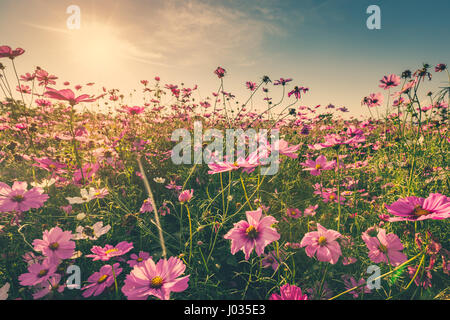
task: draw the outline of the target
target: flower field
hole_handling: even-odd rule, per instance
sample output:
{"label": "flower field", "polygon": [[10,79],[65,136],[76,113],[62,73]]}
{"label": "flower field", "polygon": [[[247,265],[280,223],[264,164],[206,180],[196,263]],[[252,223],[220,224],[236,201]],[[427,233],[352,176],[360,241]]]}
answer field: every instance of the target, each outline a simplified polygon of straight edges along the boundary
{"label": "flower field", "polygon": [[[239,98],[224,90],[224,83],[234,81],[223,66],[213,70],[219,89],[200,101],[196,94],[197,86],[191,88],[154,76],[149,80],[137,80],[137,91],[142,92],[142,103],[128,104],[125,92],[92,83],[72,84],[41,68],[22,70],[20,60],[25,50],[2,45],[0,53],[0,299],[207,300],[324,300],[449,299],[450,248],[449,235],[450,200],[448,107],[450,96],[450,75],[446,64],[414,66],[417,70],[386,75],[361,98],[361,106],[371,115],[360,119],[347,116],[347,108],[331,105],[303,106],[302,99],[311,89],[291,78],[271,79],[270,75],[245,83],[248,96]],[[215,130],[211,136],[218,137],[228,129],[255,130],[260,143],[257,149],[244,154],[226,153],[225,148],[212,150],[205,132]],[[183,148],[185,162],[174,163],[175,148],[182,140],[172,134],[177,128],[193,137]],[[265,173],[269,157],[276,170],[270,174]],[[197,124],[202,126],[200,143],[195,142]],[[250,149],[252,137],[243,140]],[[432,92],[425,91],[425,86],[435,86]],[[89,94],[94,89],[102,93]]]}

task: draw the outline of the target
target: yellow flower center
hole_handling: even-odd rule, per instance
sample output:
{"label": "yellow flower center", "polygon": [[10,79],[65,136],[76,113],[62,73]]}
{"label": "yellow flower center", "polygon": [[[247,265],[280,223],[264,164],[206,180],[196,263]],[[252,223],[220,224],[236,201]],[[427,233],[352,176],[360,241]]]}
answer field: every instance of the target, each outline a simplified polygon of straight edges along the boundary
{"label": "yellow flower center", "polygon": [[320,164],[316,164],[315,167],[316,170],[318,170],[322,168]]}
{"label": "yellow flower center", "polygon": [[138,262],[142,262],[143,260],[144,259],[140,257],[135,260]]}
{"label": "yellow flower center", "polygon": [[163,279],[159,276],[157,276],[153,278],[152,279],[150,284],[151,288],[157,289],[161,288],[163,284]]}
{"label": "yellow flower center", "polygon": [[251,225],[245,230],[247,231],[245,231],[248,237],[252,239],[253,239],[257,238],[258,234],[258,232],[254,226],[252,225]]}
{"label": "yellow flower center", "polygon": [[97,283],[101,284],[101,283],[105,282],[108,277],[109,276],[105,274],[103,275],[98,279]]}
{"label": "yellow flower center", "polygon": [[54,169],[57,167],[53,164],[51,164],[50,163],[49,168]]}
{"label": "yellow flower center", "polygon": [[17,195],[13,196],[11,200],[15,202],[21,203],[20,202],[24,201],[24,196],[22,195]]}
{"label": "yellow flower center", "polygon": [[59,244],[56,242],[54,242],[50,244],[49,247],[52,251],[54,251],[58,249],[59,248]]}
{"label": "yellow flower center", "polygon": [[418,205],[414,209],[413,214],[417,216],[421,216],[430,214],[431,212],[428,211],[424,209]]}
{"label": "yellow flower center", "polygon": [[320,236],[318,240],[318,242],[320,246],[324,246],[327,242],[326,238],[324,236]]}
{"label": "yellow flower center", "polygon": [[119,250],[115,248],[111,249],[110,249],[105,252],[105,254],[114,253],[112,252],[116,252]]}
{"label": "yellow flower center", "polygon": [[330,195],[329,199],[332,200],[336,199],[335,198],[335,195]]}
{"label": "yellow flower center", "polygon": [[46,274],[47,276],[48,270],[46,269],[41,270],[38,274],[38,277],[44,277]]}

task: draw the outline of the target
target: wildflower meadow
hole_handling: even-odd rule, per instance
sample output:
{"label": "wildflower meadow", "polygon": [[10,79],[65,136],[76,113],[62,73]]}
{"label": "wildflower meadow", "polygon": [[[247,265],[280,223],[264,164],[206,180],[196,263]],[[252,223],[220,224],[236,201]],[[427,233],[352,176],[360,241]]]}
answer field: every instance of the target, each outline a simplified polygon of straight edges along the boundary
{"label": "wildflower meadow", "polygon": [[[46,61],[36,61],[34,66],[21,62],[27,57],[33,60],[33,52],[10,43],[0,43],[0,300],[424,300],[448,300],[450,296],[450,227],[449,124],[450,74],[446,60],[408,66],[408,70],[393,68],[366,88],[368,94],[357,97],[363,116],[350,116],[348,107],[331,104],[307,105],[303,100],[318,88],[287,73],[283,78],[264,73],[241,84],[242,93],[231,92],[236,67],[218,63],[207,72],[216,90],[208,93],[199,86],[170,80],[153,71],[145,78],[135,79],[133,94],[86,77],[84,83],[69,80],[70,64],[63,76],[45,67]],[[381,27],[365,26],[375,33]],[[52,28],[38,27],[56,33]]]}
{"label": "wildflower meadow", "polygon": [[[159,77],[139,82],[145,95],[141,106],[129,106],[121,102],[117,89],[105,89],[100,96],[83,95],[83,86],[75,87],[42,69],[20,71],[20,59],[26,50],[3,45],[0,49],[3,99],[1,104],[0,231],[1,254],[0,275],[2,298],[15,299],[300,299],[443,299],[448,297],[448,276],[450,271],[448,241],[450,207],[449,186],[448,85],[442,88],[424,105],[420,103],[421,85],[439,77],[450,77],[445,64],[419,66],[418,70],[387,75],[374,84],[376,93],[361,98],[361,106],[368,108],[374,116],[364,120],[346,120],[340,115],[347,110],[333,106],[298,106],[310,88],[297,85],[293,79],[263,77],[255,83],[247,82],[250,97],[259,89],[267,94],[266,107],[261,113],[251,112],[248,101],[236,108],[235,97],[221,89],[228,76],[224,67],[212,71],[221,87],[212,97],[199,102],[191,96],[196,89],[165,83]],[[245,129],[264,130],[265,134],[257,133],[261,142],[253,152],[236,157],[225,150],[210,150],[208,142],[184,144],[185,157],[191,164],[173,164],[174,148],[181,140],[173,141],[172,131],[178,127],[193,133],[195,122],[203,124],[203,132],[214,127],[216,140],[227,129],[240,128],[245,152],[254,138]],[[92,112],[86,105],[108,105],[110,112]],[[272,175],[265,174],[269,156],[278,168]],[[288,111],[277,115],[270,112],[278,104]],[[210,155],[208,163],[195,163],[195,157]],[[281,90],[284,95],[274,104],[270,98]]]}

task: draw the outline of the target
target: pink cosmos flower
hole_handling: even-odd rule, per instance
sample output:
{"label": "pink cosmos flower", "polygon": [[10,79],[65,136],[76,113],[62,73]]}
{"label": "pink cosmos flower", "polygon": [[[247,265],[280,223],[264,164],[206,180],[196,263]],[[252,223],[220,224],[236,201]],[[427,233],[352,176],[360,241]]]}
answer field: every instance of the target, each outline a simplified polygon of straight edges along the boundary
{"label": "pink cosmos flower", "polygon": [[73,179],[76,184],[81,184],[82,180],[84,176],[85,182],[89,182],[98,171],[100,168],[100,164],[98,163],[92,164],[88,163],[83,166],[83,175],[82,174],[80,169],[76,170],[73,175]]}
{"label": "pink cosmos flower", "polygon": [[272,251],[267,254],[264,254],[264,258],[261,260],[261,264],[263,268],[266,268],[271,267],[275,271],[277,270],[281,262],[284,260],[286,253],[280,249],[277,255],[277,251],[275,250]]}
{"label": "pink cosmos flower", "polygon": [[281,139],[277,141],[271,147],[271,149],[275,148],[275,151],[278,147],[278,150],[279,154],[284,155],[293,159],[295,159],[299,156],[295,152],[299,151],[300,145],[301,144],[295,145],[291,145],[290,147],[288,142],[282,139]]}
{"label": "pink cosmos flower", "polygon": [[307,295],[302,293],[301,288],[298,287],[294,285],[284,284],[280,289],[280,295],[279,295],[275,293],[270,296],[269,300],[308,300],[308,299]]}
{"label": "pink cosmos flower", "polygon": [[392,233],[390,234],[386,234],[386,230],[380,228],[376,237],[363,237],[363,241],[364,240],[369,250],[369,257],[372,262],[377,263],[384,262],[389,263],[393,266],[397,266],[401,264],[407,260],[406,255],[399,251],[403,250],[403,246],[398,236]]}
{"label": "pink cosmos flower", "polygon": [[383,102],[384,97],[383,96],[381,93],[373,93],[363,99],[363,104],[365,104],[369,107],[371,107],[380,106]]}
{"label": "pink cosmos flower", "polygon": [[75,246],[75,242],[71,241],[72,237],[72,233],[69,231],[62,231],[62,229],[58,227],[53,227],[50,231],[46,230],[43,233],[43,239],[36,239],[32,242],[35,251],[42,252],[42,254],[50,259],[54,259],[54,261],[58,261],[72,257],[74,253]]}
{"label": "pink cosmos flower", "polygon": [[401,78],[398,76],[394,74],[392,74],[388,76],[384,76],[380,81],[381,85],[380,83],[379,87],[386,89],[385,90],[399,85],[400,83]]}
{"label": "pink cosmos flower", "polygon": [[154,296],[162,300],[169,300],[171,292],[181,292],[187,289],[188,286],[189,276],[180,277],[185,271],[186,267],[182,260],[175,257],[170,257],[168,260],[164,259],[160,259],[157,264],[150,258],[135,266],[131,272],[125,279],[125,284],[121,290],[127,298],[129,300],[146,300],[150,296]]}
{"label": "pink cosmos flower", "polygon": [[249,81],[247,81],[246,84],[246,86],[249,90],[254,91],[256,88],[256,83]]}
{"label": "pink cosmos flower", "polygon": [[34,293],[33,294],[33,299],[39,299],[53,292],[57,292],[62,293],[64,290],[66,286],[65,284],[59,284],[59,283],[61,279],[61,275],[59,274],[54,274],[54,275],[50,277],[47,281],[39,283],[35,288],[36,292]]}
{"label": "pink cosmos flower", "polygon": [[436,65],[435,68],[435,72],[440,72],[444,71],[447,67],[447,65],[445,64],[441,64],[443,63]]}
{"label": "pink cosmos flower", "polygon": [[113,266],[109,265],[103,265],[99,271],[92,274],[88,279],[89,284],[80,289],[82,290],[86,290],[82,295],[86,298],[93,296],[97,296],[101,294],[105,289],[105,288],[109,287],[114,284],[114,277],[117,277],[121,273],[123,269],[119,267],[119,263],[115,263]]}
{"label": "pink cosmos flower", "polygon": [[[345,288],[348,290],[357,286],[363,285],[366,281],[362,278],[357,282],[354,277],[344,275],[342,278],[344,282]],[[352,294],[355,299],[359,297],[359,294],[370,293],[371,293],[371,290],[366,285],[354,290],[349,292],[349,294]]]}
{"label": "pink cosmos flower", "polygon": [[16,48],[15,50],[12,50],[11,47],[4,45],[5,46],[0,46],[0,58],[2,58],[6,57],[11,59],[11,60],[18,56],[23,54],[25,52],[24,49],[20,48]]}
{"label": "pink cosmos flower", "polygon": [[273,84],[276,85],[283,85],[281,86],[287,85],[285,84],[289,82],[292,81],[292,78],[285,79],[283,78],[278,79],[280,80],[275,80]]}
{"label": "pink cosmos flower", "polygon": [[308,168],[302,169],[305,170],[310,171],[311,175],[315,176],[320,175],[322,170],[331,170],[335,167],[336,161],[327,161],[326,157],[323,155],[321,155],[317,157],[315,161],[314,161],[310,159],[307,160],[303,163],[299,163],[302,165]]}
{"label": "pink cosmos flower", "polygon": [[53,75],[48,75],[50,74],[46,71],[42,69],[38,69],[35,74],[40,86],[46,86],[49,84],[53,85],[57,82],[53,80],[59,79],[57,77]]}
{"label": "pink cosmos flower", "polygon": [[143,113],[145,111],[145,107],[141,107],[137,106],[130,107],[125,105],[126,106],[122,106],[122,109],[127,113],[130,115],[135,115]]}
{"label": "pink cosmos flower", "polygon": [[426,198],[422,198],[413,196],[400,199],[390,205],[385,205],[388,212],[397,217],[389,217],[389,222],[400,221],[420,221],[430,219],[438,220],[450,218],[450,198],[438,193],[432,193]]}
{"label": "pink cosmos flower", "polygon": [[42,157],[44,158],[35,158],[36,163],[33,164],[33,166],[39,167],[46,170],[47,171],[55,173],[61,173],[66,172],[62,169],[67,167],[67,165],[63,163],[61,163],[54,161],[47,157]]}
{"label": "pink cosmos flower", "polygon": [[140,250],[139,255],[134,254],[134,253],[130,255],[130,257],[131,259],[127,261],[127,263],[130,267],[134,267],[136,265],[141,265],[143,262],[144,261],[150,258],[151,259],[152,259],[152,255],[151,257],[150,254],[146,252],[141,251]]}
{"label": "pink cosmos flower", "polygon": [[226,70],[221,67],[219,67],[214,71],[214,75],[215,73],[218,77],[219,78],[223,78],[225,76],[226,72]]}
{"label": "pink cosmos flower", "polygon": [[237,251],[241,250],[245,253],[245,258],[247,261],[254,248],[259,257],[264,251],[264,248],[270,243],[279,239],[280,235],[275,228],[271,227],[274,224],[278,222],[273,216],[266,216],[262,218],[262,209],[260,207],[255,211],[246,211],[247,221],[242,220],[234,224],[234,226],[223,238],[232,240],[231,245],[231,253],[234,255]]}
{"label": "pink cosmos flower", "polygon": [[316,211],[318,207],[318,205],[315,205],[307,207],[304,211],[304,216],[314,216],[316,213],[315,209]]}
{"label": "pink cosmos flower", "polygon": [[43,282],[47,282],[50,277],[54,276],[57,269],[57,265],[49,259],[45,259],[42,264],[38,263],[33,264],[28,267],[28,273],[21,274],[19,277],[20,284],[23,286],[33,286]]}
{"label": "pink cosmos flower", "polygon": [[85,94],[75,97],[75,96],[74,92],[70,89],[66,89],[58,90],[52,88],[46,87],[47,91],[44,94],[44,96],[58,100],[68,101],[70,105],[74,106],[75,105],[82,102],[91,102],[96,101],[99,97],[95,98]]}
{"label": "pink cosmos flower", "polygon": [[295,208],[287,208],[286,211],[286,215],[291,218],[295,218],[296,219],[301,217],[302,216],[302,212],[299,209]]}
{"label": "pink cosmos flower", "polygon": [[10,187],[4,183],[0,182],[0,212],[24,212],[29,210],[33,208],[40,208],[49,197],[47,194],[43,194],[44,190],[39,187],[34,187],[27,191],[27,182],[21,182],[15,181],[12,187]]}
{"label": "pink cosmos flower", "polygon": [[31,88],[29,86],[23,85],[19,85],[21,86],[16,86],[16,91],[19,92],[27,94],[31,94]]}
{"label": "pink cosmos flower", "polygon": [[128,252],[133,248],[133,244],[125,241],[121,241],[123,242],[118,243],[115,247],[111,245],[107,244],[104,248],[97,246],[93,246],[90,251],[94,254],[86,255],[86,257],[90,257],[93,258],[93,261],[99,260],[103,261],[107,261],[114,257],[122,256]]}
{"label": "pink cosmos flower", "polygon": [[192,199],[193,195],[193,189],[189,190],[185,190],[181,192],[178,198],[178,200],[182,203],[188,202]]}
{"label": "pink cosmos flower", "polygon": [[342,235],[338,232],[333,230],[329,230],[317,223],[317,231],[310,232],[305,235],[302,240],[300,244],[301,247],[306,247],[305,250],[306,254],[310,257],[316,256],[319,261],[328,262],[335,264],[338,260],[341,255],[341,249],[339,243],[335,240]]}
{"label": "pink cosmos flower", "polygon": [[302,86],[301,87],[295,86],[293,90],[288,93],[288,97],[291,97],[289,96],[293,95],[297,98],[295,99],[299,99],[301,98],[301,94],[302,92],[305,93],[310,89]]}
{"label": "pink cosmos flower", "polygon": [[152,205],[151,202],[150,198],[146,199],[145,199],[140,209],[140,212],[143,213],[148,212],[152,212],[154,210]]}

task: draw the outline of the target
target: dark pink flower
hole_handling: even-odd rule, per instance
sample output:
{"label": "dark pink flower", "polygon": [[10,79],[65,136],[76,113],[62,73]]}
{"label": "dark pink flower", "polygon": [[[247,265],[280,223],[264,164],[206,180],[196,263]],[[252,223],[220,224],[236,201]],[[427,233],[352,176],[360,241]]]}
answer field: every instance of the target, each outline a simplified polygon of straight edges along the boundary
{"label": "dark pink flower", "polygon": [[11,60],[18,56],[23,54],[25,51],[21,48],[17,48],[14,50],[11,49],[11,47],[4,45],[5,46],[0,46],[0,58],[2,58],[6,57],[11,59]]}
{"label": "dark pink flower", "polygon": [[284,284],[280,289],[280,295],[279,295],[275,293],[270,296],[269,300],[308,300],[308,299],[307,295],[302,293],[301,288],[298,287],[294,285]]}
{"label": "dark pink flower", "polygon": [[81,290],[85,290],[82,295],[86,298],[92,296],[97,296],[101,294],[105,289],[105,288],[109,287],[114,284],[114,279],[121,273],[123,269],[119,267],[119,263],[115,263],[113,266],[109,265],[103,265],[99,271],[92,274],[88,279],[89,284],[83,287]]}
{"label": "dark pink flower", "polygon": [[399,85],[400,83],[401,78],[398,76],[394,74],[392,74],[388,76],[384,76],[380,81],[381,85],[380,83],[379,87],[386,89],[385,90]]}
{"label": "dark pink flower", "polygon": [[245,254],[245,258],[247,261],[254,248],[259,257],[264,252],[264,248],[270,243],[279,239],[280,235],[275,228],[271,226],[277,222],[277,220],[271,216],[262,217],[262,209],[260,207],[255,211],[246,211],[247,221],[242,220],[234,224],[234,226],[223,238],[232,240],[231,245],[231,252],[233,255],[238,251],[242,250]]}
{"label": "dark pink flower", "polygon": [[438,193],[432,193],[426,198],[427,199],[413,196],[400,199],[390,205],[385,205],[388,212],[397,217],[389,217],[389,222],[400,221],[418,221],[430,219],[440,220],[450,218],[450,198]]}
{"label": "dark pink flower", "polygon": [[214,71],[214,75],[215,73],[218,77],[219,78],[223,78],[225,76],[226,72],[226,70],[221,67],[219,67]]}
{"label": "dark pink flower", "polygon": [[447,67],[447,65],[445,64],[441,64],[443,63],[436,65],[435,70],[435,72],[440,72],[444,71]]}

